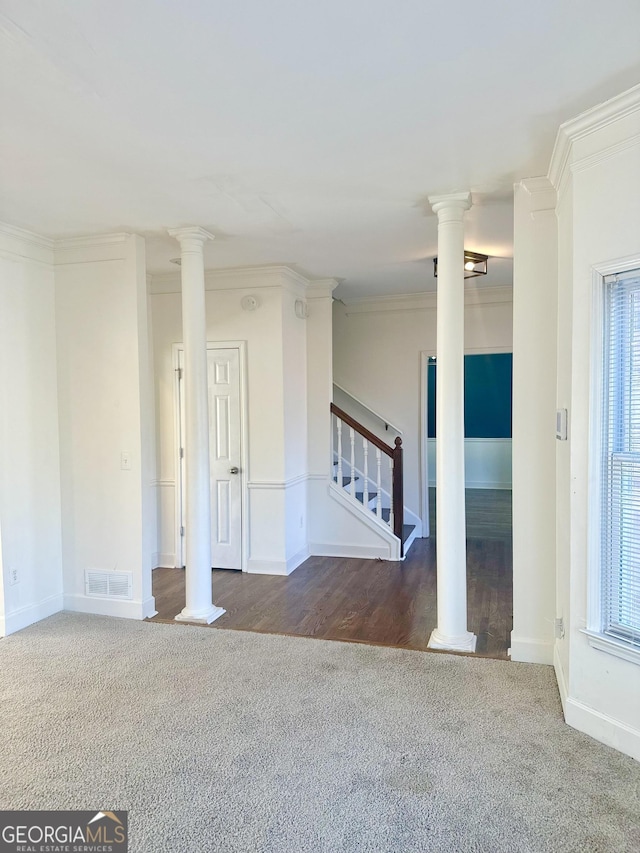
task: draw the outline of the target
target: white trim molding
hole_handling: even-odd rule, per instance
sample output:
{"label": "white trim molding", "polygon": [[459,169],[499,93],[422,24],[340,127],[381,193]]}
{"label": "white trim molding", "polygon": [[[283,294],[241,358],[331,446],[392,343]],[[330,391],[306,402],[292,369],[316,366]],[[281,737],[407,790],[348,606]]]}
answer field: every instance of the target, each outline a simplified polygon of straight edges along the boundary
{"label": "white trim molding", "polygon": [[247,573],[252,574],[258,574],[284,576],[288,576],[310,556],[310,548],[306,546],[285,561],[281,561],[263,560],[259,558],[250,558],[247,562]]}
{"label": "white trim molding", "polygon": [[[328,484],[328,491],[329,497],[341,504],[351,515],[359,520],[363,525],[376,533],[387,546],[381,545],[381,552],[374,555],[386,560],[401,561],[401,548],[402,544],[385,522],[377,518],[374,514],[363,509],[362,505],[345,494],[343,489],[337,486],[331,479]],[[346,554],[335,554],[332,556],[350,556]]]}
{"label": "white trim molding", "polygon": [[[262,288],[281,288],[308,298],[320,298],[330,296],[339,283],[334,279],[311,279],[287,265],[276,264],[213,269],[205,270],[205,290],[252,290]],[[179,272],[152,273],[149,289],[152,294],[177,293],[181,292],[181,277]]]}
{"label": "white trim molding", "polygon": [[557,642],[555,642],[553,650],[553,664],[561,702],[563,714],[566,714],[566,706],[568,698],[568,688],[561,660],[559,655]]}
{"label": "white trim molding", "polygon": [[588,735],[601,742],[630,756],[640,762],[640,731],[632,728],[621,721],[600,712],[568,696],[565,705],[565,722],[572,727]]}
{"label": "white trim molding", "polygon": [[511,647],[509,650],[509,654],[512,661],[549,665],[553,666],[554,662],[554,642],[551,640],[547,641],[539,639],[527,637],[518,637],[511,633]]}
{"label": "white trim molding", "polygon": [[640,665],[640,649],[632,647],[628,643],[588,629],[580,629],[582,633],[586,636],[590,646],[603,652],[611,654],[626,661]]}
{"label": "white trim molding", "polygon": [[32,232],[16,227],[4,222],[0,222],[0,254],[11,260],[25,261],[48,267],[52,267],[54,245],[53,241]]}
{"label": "white trim molding", "polygon": [[152,556],[152,570],[158,568],[184,568],[178,565],[177,556],[175,553],[170,553],[154,552]]}
{"label": "white trim molding", "polygon": [[155,607],[155,598],[152,596],[145,600],[121,601],[78,594],[64,594],[64,609],[69,611],[108,616],[141,620],[152,617],[158,613]]}
{"label": "white trim molding", "polygon": [[351,545],[327,542],[323,543],[312,543],[309,543],[309,551],[311,556],[356,558],[363,559],[379,559],[387,561],[391,560],[387,547],[380,546]]}
{"label": "white trim molding", "polygon": [[53,250],[55,243],[53,239],[45,237],[32,231],[15,226],[0,220],[0,237],[7,237],[21,242],[30,244],[49,251]]}
{"label": "white trim molding", "polygon": [[[368,315],[373,314],[424,311],[428,310],[435,311],[437,307],[437,293],[433,291],[426,291],[421,293],[380,296],[361,297],[342,300],[345,307],[346,316]],[[497,287],[471,287],[465,288],[464,294],[465,307],[470,308],[475,306],[491,304],[510,304],[513,300],[513,288],[501,286]]]}
{"label": "white trim molding", "polygon": [[252,480],[247,483],[247,488],[250,490],[268,489],[275,490],[286,490],[300,484],[305,482],[309,479],[309,475],[305,473],[293,477],[286,480]]}
{"label": "white trim molding", "polygon": [[8,636],[58,612],[63,609],[63,597],[62,593],[58,593],[34,604],[28,605],[4,614],[4,618],[0,620],[0,636]]}
{"label": "white trim molding", "polygon": [[600,712],[572,698],[569,694],[568,687],[556,645],[554,652],[554,665],[565,721],[570,726],[640,761],[640,730],[634,729],[621,721]]}
{"label": "white trim molding", "polygon": [[54,241],[54,265],[62,265],[79,264],[113,260],[113,261],[124,260],[128,257],[131,240],[135,235],[131,233],[119,232],[120,233],[102,234],[80,237],[67,238]]}
{"label": "white trim molding", "polygon": [[[561,125],[557,135],[551,159],[548,176],[554,187],[559,188],[563,182],[563,178],[570,160],[574,143],[640,110],[640,84],[617,96],[586,111]],[[607,145],[600,155],[594,155],[600,159],[610,156]],[[581,158],[583,161],[590,158]],[[593,161],[588,164],[593,166]]]}

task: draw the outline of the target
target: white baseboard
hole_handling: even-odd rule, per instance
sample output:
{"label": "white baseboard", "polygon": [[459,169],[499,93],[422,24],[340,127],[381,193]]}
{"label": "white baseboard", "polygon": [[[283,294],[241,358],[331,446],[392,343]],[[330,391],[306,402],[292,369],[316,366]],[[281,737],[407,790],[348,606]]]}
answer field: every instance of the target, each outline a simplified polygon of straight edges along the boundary
{"label": "white baseboard", "polygon": [[151,596],[142,602],[142,619],[150,618],[154,616],[158,613],[155,606],[155,596]]}
{"label": "white baseboard", "polygon": [[556,650],[554,654],[554,663],[565,721],[568,725],[621,752],[640,762],[640,729],[635,729],[623,722],[600,712],[571,697],[568,693],[566,681],[560,660]]}
{"label": "white baseboard", "polygon": [[554,645],[553,641],[547,641],[524,637],[516,637],[512,632],[510,655],[512,661],[535,663],[536,664],[554,665]]}
{"label": "white baseboard", "polygon": [[154,564],[151,568],[177,568],[177,561],[176,554],[172,553],[165,553],[155,552],[153,556],[154,560]]}
{"label": "white baseboard", "polygon": [[138,600],[129,601],[115,600],[77,594],[64,596],[64,609],[69,611],[108,616],[141,620],[156,615],[155,600],[152,596],[144,601]]}
{"label": "white baseboard", "polygon": [[565,709],[565,720],[568,725],[621,752],[640,762],[640,730],[635,729],[620,721],[602,713],[576,700],[569,697],[566,702]]}
{"label": "white baseboard", "polygon": [[554,645],[553,656],[553,662],[557,683],[561,701],[563,712],[566,719],[566,707],[568,696],[568,689],[562,664],[558,652],[557,645]]}
{"label": "white baseboard", "polygon": [[391,559],[389,555],[389,549],[384,546],[378,546],[350,545],[335,543],[309,543],[309,555],[316,556],[341,557],[368,559],[374,559],[379,558],[387,561]]}
{"label": "white baseboard", "polygon": [[4,619],[0,619],[0,636],[7,636],[14,633],[56,613],[63,609],[63,595],[59,593],[34,604],[28,605],[9,613],[5,613]]}
{"label": "white baseboard", "polygon": [[310,555],[309,547],[305,545],[303,548],[287,560],[287,566],[288,574],[292,573],[295,569],[301,565]]}
{"label": "white baseboard", "polygon": [[258,574],[283,576],[287,576],[293,572],[302,561],[295,563],[295,557],[288,561],[280,561],[262,560],[258,558],[250,558],[247,562],[247,573]]}

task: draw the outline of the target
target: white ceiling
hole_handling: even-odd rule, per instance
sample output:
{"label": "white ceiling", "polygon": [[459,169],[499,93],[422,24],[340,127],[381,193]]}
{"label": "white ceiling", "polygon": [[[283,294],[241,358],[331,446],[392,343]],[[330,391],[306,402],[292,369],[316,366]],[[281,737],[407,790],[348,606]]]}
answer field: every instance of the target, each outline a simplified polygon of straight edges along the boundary
{"label": "white ceiling", "polygon": [[470,188],[476,204],[467,217],[466,248],[494,255],[485,284],[510,284],[512,264],[512,185],[515,179],[546,173],[558,124],[640,81],[639,0],[483,0],[448,0],[439,4],[424,0],[323,0],[317,3],[283,0],[0,0],[0,219],[51,237],[125,230],[146,235],[149,269],[166,272],[179,250],[165,229],[188,224],[203,225],[218,236],[206,249],[209,268],[251,264],[290,263],[316,276],[344,278],[338,293],[344,297],[433,289],[432,257],[436,252],[436,220],[426,206],[426,195]]}

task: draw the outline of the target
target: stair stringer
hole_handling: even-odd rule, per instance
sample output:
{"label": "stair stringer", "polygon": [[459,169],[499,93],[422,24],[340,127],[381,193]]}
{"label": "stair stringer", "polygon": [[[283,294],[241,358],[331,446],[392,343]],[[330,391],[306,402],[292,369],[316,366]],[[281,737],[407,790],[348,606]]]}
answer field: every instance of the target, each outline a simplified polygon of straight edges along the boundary
{"label": "stair stringer", "polygon": [[[408,507],[404,504],[403,511],[403,519],[405,524],[409,524],[414,526],[414,530],[410,536],[412,542],[417,538],[422,538],[422,519]],[[382,501],[382,507],[388,509],[391,505],[391,494],[383,487],[380,489]],[[353,466],[356,477],[356,482],[364,480],[364,474],[357,466]],[[347,459],[343,456],[343,470],[346,476],[349,474],[350,466]],[[369,488],[372,490],[376,489],[376,484],[372,478],[368,477]],[[375,499],[371,499],[367,507],[372,511],[375,509]],[[342,486],[344,493],[349,493],[349,483]],[[335,483],[335,474],[337,463],[334,462],[334,475],[333,482]],[[358,484],[358,490],[362,492],[362,487]]]}
{"label": "stair stringer", "polygon": [[351,557],[369,559],[376,558],[395,561],[401,561],[401,543],[385,523],[377,519],[373,513],[347,495],[330,478],[317,476],[309,478],[308,489],[308,499],[309,553],[314,556]]}

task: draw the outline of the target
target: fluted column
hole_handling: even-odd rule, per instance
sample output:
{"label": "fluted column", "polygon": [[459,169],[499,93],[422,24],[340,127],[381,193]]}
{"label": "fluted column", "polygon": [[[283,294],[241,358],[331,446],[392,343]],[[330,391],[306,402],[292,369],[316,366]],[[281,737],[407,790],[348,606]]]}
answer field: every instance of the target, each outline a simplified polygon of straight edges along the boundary
{"label": "fluted column", "polygon": [[214,605],[212,599],[211,550],[211,518],[207,355],[203,242],[214,237],[201,227],[187,227],[169,231],[170,235],[178,240],[181,248],[182,310],[184,357],[185,433],[185,536],[186,558],[186,607],[174,618],[178,620],[209,624],[226,611]]}
{"label": "fluted column", "polygon": [[437,581],[437,605],[438,623],[429,640],[429,647],[474,652],[477,638],[467,630],[467,597],[464,446],[464,213],[471,205],[470,192],[431,197],[428,199],[438,216],[437,341],[436,440],[436,478],[437,492],[436,531]]}

